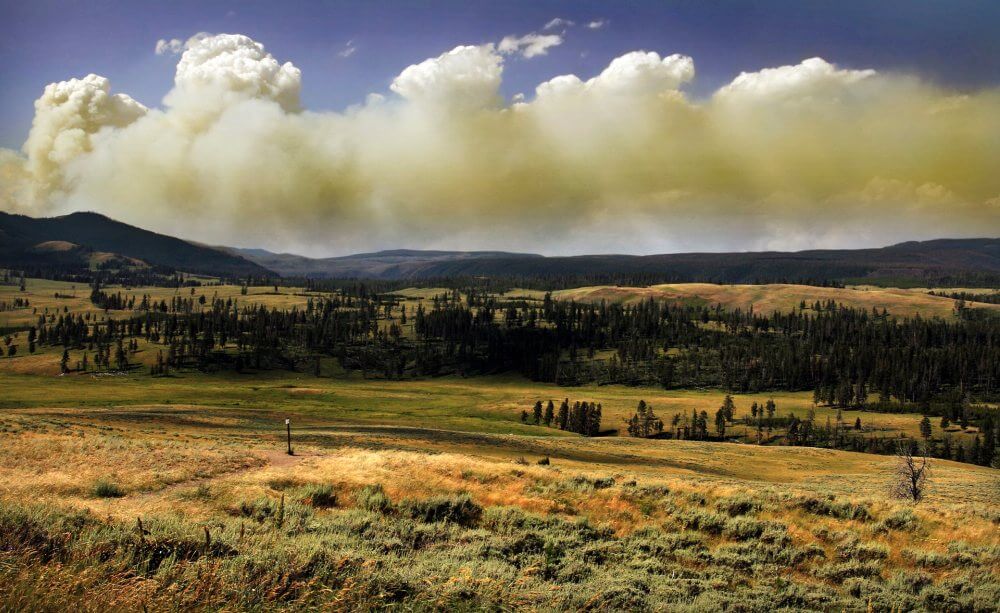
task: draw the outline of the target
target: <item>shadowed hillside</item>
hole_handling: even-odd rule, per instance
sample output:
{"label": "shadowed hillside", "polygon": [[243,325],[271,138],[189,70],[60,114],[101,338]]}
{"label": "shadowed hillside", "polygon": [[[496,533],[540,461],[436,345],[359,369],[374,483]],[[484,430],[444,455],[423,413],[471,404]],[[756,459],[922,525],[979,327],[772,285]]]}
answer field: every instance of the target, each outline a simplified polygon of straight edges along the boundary
{"label": "shadowed hillside", "polygon": [[77,213],[53,218],[34,218],[0,212],[0,267],[39,269],[54,268],[87,268],[113,255],[137,259],[151,265],[195,273],[225,276],[266,275],[272,274],[267,269],[242,257],[223,251],[134,227],[95,213]]}

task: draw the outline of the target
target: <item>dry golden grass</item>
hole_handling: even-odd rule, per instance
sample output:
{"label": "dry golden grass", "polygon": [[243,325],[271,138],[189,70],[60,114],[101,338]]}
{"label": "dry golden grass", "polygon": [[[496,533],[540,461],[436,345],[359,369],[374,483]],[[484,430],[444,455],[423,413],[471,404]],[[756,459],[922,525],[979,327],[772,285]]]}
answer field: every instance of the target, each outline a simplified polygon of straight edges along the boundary
{"label": "dry golden grass", "polygon": [[[745,311],[752,307],[757,312],[766,313],[797,309],[803,300],[810,309],[815,301],[825,302],[830,300],[854,308],[888,310],[892,315],[954,318],[954,300],[917,291],[902,289],[861,286],[846,288],[828,288],[802,285],[782,284],[754,285],[724,285],[704,283],[682,283],[639,287],[623,287],[601,286],[578,288],[553,292],[553,298],[586,302],[601,302],[632,304],[649,299],[708,306],[720,304],[729,309],[739,308]],[[1000,305],[981,303],[968,303],[969,307],[1000,312]]]}
{"label": "dry golden grass", "polygon": [[[86,510],[132,542],[136,517],[159,526],[156,538],[200,539],[203,528],[280,575],[280,566],[306,560],[324,547],[308,526],[333,525],[336,534],[385,524],[389,540],[369,551],[364,544],[329,546],[345,559],[385,555],[379,547],[400,547],[390,519],[358,515],[364,489],[378,483],[393,504],[467,496],[483,508],[512,507],[531,514],[608,531],[604,539],[645,539],[647,533],[687,539],[689,517],[741,525],[715,509],[725,501],[755,499],[763,507],[744,522],[747,526],[780,525],[790,538],[788,547],[823,551],[819,561],[792,569],[789,579],[824,590],[839,589],[837,579],[819,579],[815,573],[837,565],[846,542],[870,548],[886,547],[885,577],[902,572],[944,583],[955,574],[954,565],[923,567],[914,555],[952,559],[950,544],[986,549],[1000,547],[1000,474],[996,470],[936,460],[930,496],[916,508],[885,496],[894,458],[825,450],[679,441],[479,434],[412,428],[349,427],[311,413],[292,419],[309,425],[295,431],[295,456],[286,455],[281,428],[265,428],[243,411],[201,406],[155,406],[112,409],[9,409],[3,413],[0,445],[6,452],[0,468],[0,513],[31,500],[51,508]],[[177,562],[151,576],[100,567],[47,565],[22,557],[0,558],[0,599],[32,609],[47,603],[89,610],[163,605],[167,578],[185,586],[187,606],[223,607],[234,598],[221,572],[223,561]],[[565,597],[557,584],[545,584],[542,566],[521,568],[515,594],[469,566],[456,566],[442,547],[463,549],[496,538],[481,528],[447,537],[450,543],[420,548],[397,561],[422,565],[413,577],[433,593],[458,585],[468,597],[498,599],[511,608],[545,608]],[[307,582],[288,594],[305,594],[335,608],[362,609],[361,574],[334,593],[309,591]],[[798,500],[849,502],[867,509],[870,519],[848,519],[807,512]],[[695,535],[708,555],[722,558],[746,538],[708,529]],[[280,531],[247,515],[264,506],[287,509],[292,526]],[[330,487],[337,499],[334,508],[309,508],[306,491],[317,486]],[[879,529],[882,520],[914,509],[916,529]],[[91,488],[102,477],[122,487],[122,497],[100,498]],[[298,607],[299,600],[284,600],[287,586],[266,596],[270,606]],[[103,596],[84,604],[77,599],[81,589],[99,589]],[[994,557],[982,571],[1000,573],[1000,558]],[[31,577],[49,577],[46,590]],[[197,564],[198,573],[184,571],[183,564]],[[549,465],[536,464],[542,456],[552,459]],[[702,572],[697,563],[685,572]]]}

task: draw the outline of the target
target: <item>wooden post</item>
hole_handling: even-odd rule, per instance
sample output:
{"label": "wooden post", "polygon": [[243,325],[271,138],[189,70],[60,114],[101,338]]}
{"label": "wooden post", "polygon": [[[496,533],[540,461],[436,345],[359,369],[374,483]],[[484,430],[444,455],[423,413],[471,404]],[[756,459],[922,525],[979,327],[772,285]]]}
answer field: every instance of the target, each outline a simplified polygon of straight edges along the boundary
{"label": "wooden post", "polygon": [[287,434],[287,455],[293,455],[293,452],[291,444],[290,423],[290,419],[286,419],[285,422]]}

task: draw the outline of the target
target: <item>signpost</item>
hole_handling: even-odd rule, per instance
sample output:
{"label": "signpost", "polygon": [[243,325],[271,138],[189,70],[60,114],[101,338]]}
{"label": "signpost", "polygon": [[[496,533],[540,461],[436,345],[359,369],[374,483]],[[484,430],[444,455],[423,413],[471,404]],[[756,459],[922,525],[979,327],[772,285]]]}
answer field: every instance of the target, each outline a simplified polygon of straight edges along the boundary
{"label": "signpost", "polygon": [[293,452],[291,444],[290,421],[291,420],[286,418],[285,422],[287,434],[287,455],[293,455]]}

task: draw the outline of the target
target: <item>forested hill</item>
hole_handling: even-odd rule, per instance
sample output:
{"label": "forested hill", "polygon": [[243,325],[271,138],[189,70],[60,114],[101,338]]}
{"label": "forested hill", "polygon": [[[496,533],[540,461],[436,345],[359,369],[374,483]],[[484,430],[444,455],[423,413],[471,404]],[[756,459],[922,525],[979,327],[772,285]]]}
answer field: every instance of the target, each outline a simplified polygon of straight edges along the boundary
{"label": "forested hill", "polygon": [[453,264],[477,261],[501,261],[524,260],[537,261],[545,259],[539,255],[494,251],[442,251],[401,249],[317,259],[286,253],[279,254],[260,249],[240,249],[232,248],[231,251],[282,275],[319,278],[366,278],[391,279],[424,278],[438,276],[435,271]]}
{"label": "forested hill", "polygon": [[274,274],[258,264],[235,254],[134,227],[95,213],[81,212],[50,218],[37,218],[0,212],[0,267],[34,270],[87,268],[93,264],[115,256],[137,260],[149,265],[186,272],[222,276],[268,276]]}
{"label": "forested hill", "polygon": [[260,250],[239,250],[241,255],[283,275],[303,275],[317,277],[353,277],[387,279],[411,279],[460,276],[569,277],[596,283],[688,282],[693,281],[724,283],[797,282],[897,282],[985,286],[1000,286],[1000,238],[946,239],[903,243],[887,247],[851,250],[816,250],[793,252],[685,253],[641,256],[619,255],[589,255],[558,257],[488,252],[450,252],[392,251],[324,259],[313,259],[286,254],[274,254]]}

